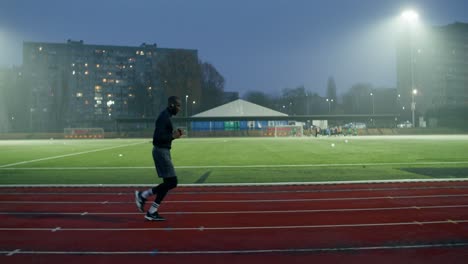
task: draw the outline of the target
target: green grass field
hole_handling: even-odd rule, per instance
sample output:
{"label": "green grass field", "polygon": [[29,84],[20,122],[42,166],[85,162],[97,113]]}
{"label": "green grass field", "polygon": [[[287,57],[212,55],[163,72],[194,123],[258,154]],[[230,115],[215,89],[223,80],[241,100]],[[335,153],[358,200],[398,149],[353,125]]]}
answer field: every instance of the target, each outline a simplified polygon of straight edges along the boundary
{"label": "green grass field", "polygon": [[[342,137],[320,138],[232,138],[182,139],[174,141],[172,155],[180,183],[254,183],[277,182],[312,182],[335,181],[458,178],[468,178],[468,136],[395,136],[393,137]],[[13,140],[0,141],[0,184],[151,184],[158,182],[152,160],[150,139],[106,139],[102,140]]]}

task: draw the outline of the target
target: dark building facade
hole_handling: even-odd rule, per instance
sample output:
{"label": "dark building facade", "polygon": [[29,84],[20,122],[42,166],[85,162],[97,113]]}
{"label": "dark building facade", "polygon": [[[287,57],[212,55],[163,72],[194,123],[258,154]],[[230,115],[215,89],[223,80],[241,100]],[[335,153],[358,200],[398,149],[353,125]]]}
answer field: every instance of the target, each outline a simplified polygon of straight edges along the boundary
{"label": "dark building facade", "polygon": [[409,28],[399,36],[397,48],[397,82],[398,98],[403,114],[412,111],[412,101],[414,104],[417,117],[425,116],[429,111],[443,107],[468,107],[468,23],[457,23],[448,25],[421,29]]}
{"label": "dark building facade", "polygon": [[21,85],[22,81],[22,74],[21,67],[10,67],[8,68],[0,68],[0,133],[10,132],[22,130],[29,127],[31,122],[29,109],[25,109],[22,105],[25,100],[23,96],[26,93]]}
{"label": "dark building facade", "polygon": [[112,130],[115,118],[131,118],[154,117],[165,107],[168,95],[177,95],[181,97],[187,94],[199,101],[201,92],[199,86],[177,86],[177,89],[169,87],[167,80],[158,72],[159,62],[172,53],[183,52],[198,62],[198,54],[196,50],[158,48],[155,44],[145,44],[135,47],[124,46],[92,45],[85,44],[81,41],[74,41],[70,40],[66,43],[54,43],[24,42],[23,47],[23,72],[24,86],[28,88],[29,94],[25,96],[25,103],[31,114],[31,130],[37,132],[63,131],[66,127],[103,127],[107,130]]}

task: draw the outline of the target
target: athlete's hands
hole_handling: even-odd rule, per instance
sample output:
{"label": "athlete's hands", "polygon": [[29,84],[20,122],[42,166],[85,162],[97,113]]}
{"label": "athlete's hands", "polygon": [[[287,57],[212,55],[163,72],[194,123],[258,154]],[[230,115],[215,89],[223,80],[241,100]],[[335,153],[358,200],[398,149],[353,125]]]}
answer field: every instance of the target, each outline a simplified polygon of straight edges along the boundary
{"label": "athlete's hands", "polygon": [[179,128],[173,131],[173,135],[172,135],[174,139],[180,138],[183,134],[182,130]]}

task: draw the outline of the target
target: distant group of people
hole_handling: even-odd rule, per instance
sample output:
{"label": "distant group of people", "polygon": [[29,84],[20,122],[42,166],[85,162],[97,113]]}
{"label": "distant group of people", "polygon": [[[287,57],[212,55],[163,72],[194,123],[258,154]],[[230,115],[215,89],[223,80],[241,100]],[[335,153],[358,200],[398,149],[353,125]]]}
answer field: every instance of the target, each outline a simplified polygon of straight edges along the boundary
{"label": "distant group of people", "polygon": [[356,128],[350,128],[352,127],[344,128],[340,127],[342,126],[328,127],[324,129],[323,129],[317,126],[313,126],[309,129],[311,129],[311,136],[317,137],[320,136],[338,136],[345,135],[343,136],[352,135],[357,135],[357,131]]}

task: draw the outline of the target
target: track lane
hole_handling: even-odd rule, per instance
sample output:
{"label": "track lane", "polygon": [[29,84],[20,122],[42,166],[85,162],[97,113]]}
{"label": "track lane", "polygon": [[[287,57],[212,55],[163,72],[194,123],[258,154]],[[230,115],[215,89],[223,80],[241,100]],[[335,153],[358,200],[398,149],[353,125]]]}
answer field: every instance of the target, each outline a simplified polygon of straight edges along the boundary
{"label": "track lane", "polygon": [[[175,191],[170,193],[172,200],[176,201],[197,200],[230,200],[234,201],[253,200],[270,200],[274,199],[278,200],[295,199],[342,199],[358,197],[362,198],[383,197],[394,197],[430,196],[449,195],[468,196],[468,188],[443,188],[439,189],[435,188],[427,189],[411,189],[371,190],[350,190],[335,192],[312,192],[302,191],[298,192],[294,191],[268,192],[213,192],[209,189],[203,192],[191,192],[187,190],[190,188],[181,188],[182,190]],[[39,201],[72,201],[93,202],[106,201],[121,202],[132,201],[134,193],[134,189],[126,189],[125,191],[105,192],[97,192],[98,188],[90,188],[87,190],[71,190],[67,193],[53,192],[40,192],[34,191],[26,192],[22,191],[16,192],[4,192],[0,193],[0,201],[13,201],[18,202]]]}
{"label": "track lane", "polygon": [[[380,199],[358,200],[331,200],[301,201],[289,202],[286,199],[281,202],[244,202],[240,203],[228,202],[191,202],[194,200],[178,201],[174,201],[172,196],[168,195],[167,200],[161,205],[161,211],[173,213],[182,212],[213,211],[241,211],[269,210],[307,210],[334,209],[338,208],[345,209],[388,207],[438,206],[463,205],[468,204],[468,197],[455,197],[413,198],[397,199],[394,197],[385,197]],[[64,200],[60,201],[49,201],[52,203],[43,203],[25,202],[17,203],[14,201],[0,201],[0,212],[52,212],[65,213],[69,212],[80,213],[86,212],[91,213],[101,213],[124,212],[128,213],[137,212],[134,201],[116,202],[105,200],[90,202],[83,202],[77,201],[69,202]],[[146,207],[147,209],[150,205],[150,201]],[[130,196],[126,198],[130,201]]]}
{"label": "track lane", "polygon": [[72,264],[93,263],[111,263],[115,264],[128,263],[156,262],[168,264],[191,263],[220,263],[227,264],[250,263],[265,263],[274,264],[295,263],[299,264],[322,263],[332,264],[335,263],[343,263],[343,258],[345,258],[347,264],[387,264],[403,263],[408,264],[438,264],[442,263],[459,264],[464,264],[468,258],[468,251],[464,248],[418,248],[416,249],[380,250],[365,250],[357,252],[349,251],[327,252],[315,252],[309,253],[305,252],[282,254],[284,253],[242,254],[201,254],[197,255],[193,254],[154,254],[153,252],[141,254],[101,255],[40,255],[34,254],[22,255],[20,254],[8,257],[0,255],[0,263],[6,263],[25,264],[34,263],[39,264],[62,263]]}
{"label": "track lane", "polygon": [[[247,213],[216,213],[213,209],[211,214],[197,213],[185,213],[181,211],[166,216],[168,221],[161,224],[184,228],[192,228],[202,226],[208,227],[255,226],[290,226],[337,224],[381,223],[390,222],[419,222],[449,220],[468,220],[468,212],[467,207],[455,207],[433,208],[421,209],[417,207],[410,209],[351,211],[317,211],[277,212],[277,211],[262,213],[254,212],[257,210],[251,210]],[[24,227],[49,228],[58,226],[64,228],[92,227],[97,228],[122,228],[122,226],[136,228],[155,224],[150,222],[142,222],[144,214],[106,215],[90,214],[85,212],[81,215],[59,214],[0,214],[1,228],[17,228]],[[272,209],[263,203],[262,211],[268,211]],[[339,208],[340,203],[335,203],[328,208]],[[286,210],[291,209],[282,207]]]}
{"label": "track lane", "polygon": [[392,226],[340,227],[292,229],[229,230],[211,230],[207,229],[181,230],[166,228],[159,230],[145,230],[137,231],[133,230],[121,231],[109,230],[105,231],[85,230],[29,231],[1,231],[0,245],[2,250],[12,251],[16,249],[36,251],[108,251],[209,251],[218,250],[222,251],[231,250],[237,251],[250,250],[320,248],[364,247],[373,246],[390,246],[439,243],[468,242],[468,235],[466,231],[468,224],[460,224],[438,223],[439,224],[413,225],[415,224]]}
{"label": "track lane", "polygon": [[[184,192],[176,195],[171,195],[163,209],[173,213],[168,215],[169,221],[162,223],[154,223],[144,222],[139,214],[119,215],[95,215],[91,213],[80,216],[39,216],[0,215],[1,225],[11,222],[15,225],[49,225],[50,230],[40,231],[0,230],[0,247],[5,250],[56,250],[62,248],[64,252],[81,249],[87,252],[106,251],[126,251],[130,248],[145,255],[143,248],[148,248],[148,252],[157,251],[218,250],[260,249],[305,249],[336,248],[415,244],[450,243],[468,241],[468,224],[451,222],[442,219],[468,218],[465,207],[456,208],[388,210],[365,212],[319,212],[244,214],[183,214],[184,211],[192,210],[213,211],[225,211],[241,209],[262,210],[275,208],[279,210],[292,207],[313,209],[354,208],[388,205],[389,206],[412,205],[416,202],[428,205],[451,205],[464,203],[465,197],[395,199],[389,198],[370,200],[337,201],[275,202],[259,202],[233,203],[211,202],[185,203],[179,200],[182,197],[188,199],[198,198],[209,199],[215,198],[232,199],[234,194],[225,192],[206,197],[204,192]],[[40,212],[46,210],[76,209],[93,208],[102,212],[130,212],[135,210],[132,196],[128,197],[123,196],[122,203],[78,204],[12,204],[0,203],[0,211],[7,209],[17,212],[26,212],[33,207]],[[272,263],[288,255],[298,255],[309,261],[316,261],[322,255],[327,255],[327,264],[335,254],[343,258],[343,253],[317,253],[298,252],[278,254],[271,253],[253,254],[230,254],[234,256],[244,255],[248,264],[257,256],[270,258],[268,262]],[[310,227],[311,223],[327,224],[334,223],[357,223],[361,220],[375,221],[379,223],[389,220],[405,220],[418,219],[413,221],[441,220],[441,223],[421,224],[412,222],[383,226],[344,226]],[[208,229],[211,227],[227,227],[233,224],[251,225],[256,223],[284,225],[288,223],[305,223],[310,225],[304,228],[257,229],[239,230]],[[467,248],[408,249],[395,249],[382,250],[377,256],[393,251],[398,253],[409,252],[407,257],[416,252],[441,252],[447,259],[461,257]],[[147,230],[109,231],[83,230],[67,230],[67,225],[74,225],[95,227],[102,224],[106,226],[151,228]],[[194,257],[209,263],[214,259],[224,259],[223,263],[229,263],[225,256],[201,254],[191,254],[189,259],[193,262]],[[353,197],[355,191],[325,191],[332,197]],[[467,192],[462,188],[449,187],[435,192],[451,195],[453,190],[462,194]],[[183,259],[183,254],[167,256],[155,254],[158,260],[164,259],[179,260]],[[357,260],[357,255],[372,256],[377,250],[361,250],[353,253]],[[51,263],[51,259],[68,259],[65,252],[59,256],[43,258]],[[431,263],[436,258],[427,258],[423,255],[417,255],[418,258],[428,260],[423,263]],[[29,259],[25,255],[11,256],[20,262],[24,259]],[[431,188],[421,190],[426,194],[435,191]],[[374,189],[359,192],[378,194]],[[182,227],[193,227],[195,230],[178,230]],[[109,257],[118,263],[124,258]],[[158,230],[151,230],[156,226],[163,226]],[[242,196],[245,200],[244,195],[237,193],[234,197]],[[276,189],[281,197],[282,189]],[[66,200],[68,195],[59,196]],[[4,200],[4,196],[0,196],[0,202]],[[45,244],[43,236],[48,236]],[[348,263],[352,263],[351,259],[346,258]],[[305,192],[308,198],[311,192]]]}

